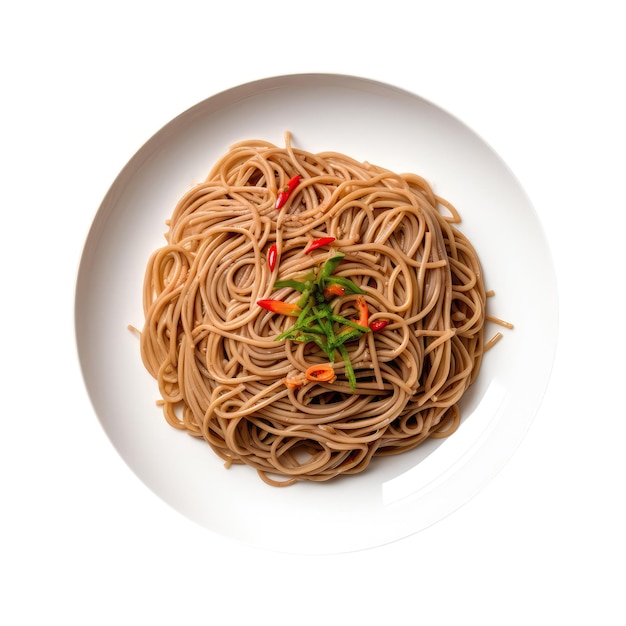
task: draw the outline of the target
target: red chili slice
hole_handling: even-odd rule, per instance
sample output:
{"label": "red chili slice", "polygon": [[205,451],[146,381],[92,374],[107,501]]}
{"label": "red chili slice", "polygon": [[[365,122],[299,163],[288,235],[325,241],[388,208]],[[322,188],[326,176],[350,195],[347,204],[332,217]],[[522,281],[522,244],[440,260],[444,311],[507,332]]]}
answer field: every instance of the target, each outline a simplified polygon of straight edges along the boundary
{"label": "red chili slice", "polygon": [[276,266],[278,254],[276,244],[272,244],[269,249],[267,258],[270,271],[274,270]]}
{"label": "red chili slice", "polygon": [[324,288],[324,296],[326,300],[330,300],[333,297],[340,297],[345,295],[345,288],[337,284],[330,284]]}
{"label": "red chili slice", "polygon": [[319,238],[312,241],[307,245],[304,251],[304,254],[308,254],[312,251],[319,248],[327,245],[335,241],[335,237],[322,237],[324,238]]}
{"label": "red chili slice", "polygon": [[316,382],[334,382],[336,375],[331,365],[327,364],[311,365],[306,371],[306,378],[311,381]]}
{"label": "red chili slice", "polygon": [[258,305],[267,310],[275,313],[292,316],[298,316],[302,310],[296,303],[287,303],[280,300],[270,299],[257,300]]}
{"label": "red chili slice", "polygon": [[369,310],[365,299],[363,296],[359,295],[356,300],[357,308],[359,312],[359,319],[354,321],[361,326],[367,327],[368,325]]}
{"label": "red chili slice", "polygon": [[377,332],[381,330],[386,327],[389,323],[389,320],[383,319],[377,319],[370,322],[369,327],[372,332]]}
{"label": "red chili slice", "polygon": [[289,180],[282,188],[278,193],[275,208],[279,209],[283,207],[294,190],[299,184],[302,177],[301,175],[296,175]]}

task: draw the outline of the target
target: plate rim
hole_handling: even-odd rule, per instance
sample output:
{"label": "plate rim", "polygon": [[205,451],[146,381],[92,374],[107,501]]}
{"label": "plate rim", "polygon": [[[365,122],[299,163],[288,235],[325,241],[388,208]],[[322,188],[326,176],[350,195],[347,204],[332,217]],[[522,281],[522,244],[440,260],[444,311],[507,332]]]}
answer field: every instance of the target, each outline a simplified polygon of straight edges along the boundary
{"label": "plate rim", "polygon": [[[106,207],[117,191],[117,187],[142,156],[167,131],[188,118],[200,112],[211,102],[215,103],[234,94],[257,93],[258,87],[309,80],[341,82],[349,81],[351,86],[366,84],[384,92],[389,90],[411,99],[416,99],[435,109],[445,116],[455,120],[483,144],[506,169],[526,198],[530,210],[533,214],[539,227],[551,261],[550,272],[554,289],[553,318],[555,334],[548,371],[543,387],[539,393],[535,408],[523,434],[518,437],[516,444],[499,466],[470,494],[443,515],[439,515],[432,523],[435,523],[465,504],[495,476],[511,457],[522,442],[533,422],[548,387],[554,363],[558,339],[558,288],[548,240],[536,210],[516,176],[500,156],[482,137],[456,116],[430,100],[407,89],[375,79],[343,74],[311,72],[312,73],[292,73],[260,78],[222,90],[189,107],[164,124],[141,145],[124,165],[109,187],[94,216],[83,245],[75,281],[74,298],[74,331],[76,352],[83,381],[95,415],[111,443],[118,452],[127,466],[137,475],[137,473],[120,452],[103,422],[92,397],[80,348],[79,317],[80,313],[79,292],[84,277],[86,250],[92,238],[96,237],[102,221],[106,219]],[[398,540],[427,528],[428,524],[410,533],[397,536],[384,541],[347,550],[367,549]],[[275,545],[268,548],[274,551],[281,551],[281,547]],[[287,552],[300,552],[304,551],[291,548]],[[142,480],[153,493],[153,488]],[[332,554],[344,550],[332,550]],[[260,543],[257,547],[268,547]],[[165,500],[168,505],[173,506]]]}

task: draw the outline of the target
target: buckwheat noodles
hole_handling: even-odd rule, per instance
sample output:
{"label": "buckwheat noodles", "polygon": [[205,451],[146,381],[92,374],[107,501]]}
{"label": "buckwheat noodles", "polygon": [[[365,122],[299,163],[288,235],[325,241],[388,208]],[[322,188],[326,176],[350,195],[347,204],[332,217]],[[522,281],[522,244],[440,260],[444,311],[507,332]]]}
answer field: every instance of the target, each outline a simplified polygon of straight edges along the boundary
{"label": "buckwheat noodles", "polygon": [[[417,174],[399,174],[336,152],[311,153],[293,146],[288,132],[284,148],[258,139],[235,144],[217,161],[205,181],[189,190],[179,202],[167,224],[166,244],[152,253],[146,269],[143,294],[145,321],[140,337],[141,357],[146,368],[157,381],[165,418],[170,425],[205,440],[226,465],[245,464],[256,469],[264,482],[282,486],[301,480],[320,481],[365,470],[373,457],[410,451],[428,438],[450,436],[460,424],[459,401],[478,374],[485,349],[486,296],[479,259],[469,240],[456,228],[460,214]],[[301,378],[310,366],[330,361],[316,342],[277,338],[294,324],[295,318],[264,309],[256,303],[267,298],[296,303],[302,294],[290,287],[275,288],[275,282],[310,276],[338,251],[345,255],[334,272],[361,288],[369,314],[368,323],[383,319],[387,325],[376,332],[364,332],[345,344],[348,360],[338,356],[331,363],[336,378],[323,382]],[[357,296],[347,293],[330,300],[335,313],[354,320]],[[302,177],[282,208],[276,209],[277,195],[295,175]],[[306,252],[311,241],[333,236],[333,243]],[[352,389],[346,368],[352,369],[356,384]],[[275,264],[268,261],[268,252],[274,244]],[[295,376],[300,385],[285,384]]]}

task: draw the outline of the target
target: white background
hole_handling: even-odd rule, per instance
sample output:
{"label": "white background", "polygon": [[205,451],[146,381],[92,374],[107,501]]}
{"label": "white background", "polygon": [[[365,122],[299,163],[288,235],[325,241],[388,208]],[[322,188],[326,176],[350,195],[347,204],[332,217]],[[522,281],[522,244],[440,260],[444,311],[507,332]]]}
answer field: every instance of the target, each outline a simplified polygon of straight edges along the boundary
{"label": "white background", "polygon": [[[84,3],[28,2],[0,11],[2,207],[2,258],[0,454],[0,624],[20,624],[246,623],[483,624],[625,624],[624,457],[625,442],[623,292],[625,125],[623,20],[615,2],[393,2],[272,2]],[[129,158],[159,128],[188,107],[224,89],[271,75],[306,72],[344,73],[384,81],[419,94],[456,115],[492,145],[521,181],[541,219],[554,256],[559,291],[560,335],[554,370],[545,399],[526,438],[504,469],[466,505],[442,521],[412,537],[381,548],[344,555],[316,557],[269,553],[222,539],[173,512],[136,479],[109,443],[89,403],[77,364],[73,320],[75,278],[84,240],[103,195]]]}

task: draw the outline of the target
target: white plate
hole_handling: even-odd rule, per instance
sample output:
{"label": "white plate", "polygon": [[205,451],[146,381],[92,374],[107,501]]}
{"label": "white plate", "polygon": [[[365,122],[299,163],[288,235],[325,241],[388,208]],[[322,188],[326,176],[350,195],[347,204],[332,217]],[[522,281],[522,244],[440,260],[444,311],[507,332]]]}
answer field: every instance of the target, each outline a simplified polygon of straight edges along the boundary
{"label": "white plate", "polygon": [[[317,74],[276,77],[242,85],[207,99],[171,121],[142,147],[117,177],[100,207],[86,242],[77,280],[75,313],[78,351],[84,379],[96,413],[116,450],[144,483],[173,508],[215,532],[263,549],[302,553],[334,553],[369,548],[406,537],[433,524],[469,500],[508,460],[531,424],[545,390],[553,361],[557,331],[556,285],[550,254],[538,217],[514,175],[484,141],[454,117],[418,96],[388,85],[353,77]],[[158,389],[141,364],[137,339],[126,326],[142,324],[141,292],[145,266],[150,253],[164,243],[165,222],[182,193],[205,177],[214,162],[234,142],[255,137],[283,145],[284,131],[292,131],[294,145],[310,151],[334,150],[396,170],[422,174],[438,193],[455,204],[463,217],[462,229],[474,243],[483,263],[487,286],[497,291],[490,303],[492,313],[516,324],[486,357],[479,378],[462,403],[463,424],[451,438],[427,442],[410,453],[376,460],[366,473],[320,484],[301,484],[282,489],[266,486],[251,468],[239,465],[227,470],[207,445],[167,426],[155,404]]]}

